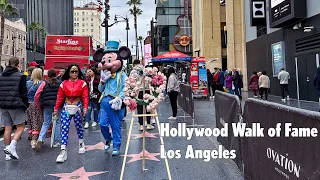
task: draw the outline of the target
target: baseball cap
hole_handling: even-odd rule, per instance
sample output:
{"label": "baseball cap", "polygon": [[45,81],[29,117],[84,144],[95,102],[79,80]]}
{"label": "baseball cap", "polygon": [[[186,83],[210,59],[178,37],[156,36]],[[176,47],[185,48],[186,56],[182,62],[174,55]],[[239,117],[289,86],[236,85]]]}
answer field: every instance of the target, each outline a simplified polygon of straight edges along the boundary
{"label": "baseball cap", "polygon": [[34,67],[39,65],[34,61],[29,63],[29,67],[35,66]]}

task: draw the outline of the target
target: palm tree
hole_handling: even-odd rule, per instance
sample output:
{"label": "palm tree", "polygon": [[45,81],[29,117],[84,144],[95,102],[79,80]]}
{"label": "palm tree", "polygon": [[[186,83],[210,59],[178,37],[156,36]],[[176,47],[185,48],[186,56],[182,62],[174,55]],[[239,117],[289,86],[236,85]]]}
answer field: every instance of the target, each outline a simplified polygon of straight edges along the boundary
{"label": "palm tree", "polygon": [[126,3],[131,7],[132,7],[129,11],[132,16],[133,14],[134,18],[134,24],[136,40],[136,54],[139,60],[138,51],[139,51],[138,48],[138,40],[137,23],[137,16],[141,15],[143,11],[136,6],[142,5],[141,0],[130,0]]}
{"label": "palm tree", "polygon": [[137,40],[140,42],[141,51],[142,63],[144,64],[143,50],[142,42],[143,38],[142,36],[139,36]]}
{"label": "palm tree", "polygon": [[36,52],[38,44],[38,38],[39,40],[38,36],[40,32],[42,35],[42,39],[44,39],[47,34],[47,30],[38,22],[33,22],[28,26],[28,30],[33,31],[34,39],[33,47],[34,55],[34,61],[36,58]]}
{"label": "palm tree", "polygon": [[13,16],[18,15],[18,9],[13,5],[8,3],[4,0],[1,0],[0,5],[0,22],[1,20],[0,29],[1,32],[0,37],[0,67],[1,65],[2,55],[2,51],[4,36],[5,18],[7,18]]}

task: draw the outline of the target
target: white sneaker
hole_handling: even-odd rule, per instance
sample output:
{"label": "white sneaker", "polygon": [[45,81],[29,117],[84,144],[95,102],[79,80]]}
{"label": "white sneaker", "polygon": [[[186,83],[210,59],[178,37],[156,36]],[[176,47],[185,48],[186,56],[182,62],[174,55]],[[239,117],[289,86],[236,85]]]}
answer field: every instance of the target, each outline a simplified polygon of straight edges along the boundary
{"label": "white sneaker", "polygon": [[15,147],[8,146],[8,147],[4,149],[4,152],[8,155],[13,159],[19,159],[19,156],[17,155]]}
{"label": "white sneaker", "polygon": [[12,159],[9,154],[6,154],[5,159],[7,161],[11,160]]}
{"label": "white sneaker", "polygon": [[259,96],[254,96],[254,98],[257,98]]}
{"label": "white sneaker", "polygon": [[80,154],[84,154],[85,152],[85,146],[83,142],[81,143],[79,143],[79,152],[78,153]]}
{"label": "white sneaker", "polygon": [[89,124],[90,123],[86,122],[84,128],[87,129],[89,128]]}
{"label": "white sneaker", "polygon": [[139,131],[143,131],[144,128],[142,124],[141,126],[140,124]]}
{"label": "white sneaker", "polygon": [[93,122],[91,126],[93,127],[97,126],[97,123],[95,122]]}
{"label": "white sneaker", "polygon": [[152,125],[156,124],[156,120],[153,118],[152,120],[151,118],[151,123]]}
{"label": "white sneaker", "polygon": [[60,145],[60,143],[56,143],[52,146],[55,148],[59,147]]}
{"label": "white sneaker", "polygon": [[149,124],[147,126],[148,131],[149,130],[155,129],[153,128],[155,127]]}
{"label": "white sneaker", "polygon": [[67,159],[67,150],[66,149],[62,149],[59,155],[56,160],[57,163],[62,163],[66,161]]}
{"label": "white sneaker", "polygon": [[172,117],[172,116],[167,119],[169,120],[176,120],[176,117]]}
{"label": "white sneaker", "polygon": [[287,95],[287,100],[290,101],[290,97],[288,96]]}

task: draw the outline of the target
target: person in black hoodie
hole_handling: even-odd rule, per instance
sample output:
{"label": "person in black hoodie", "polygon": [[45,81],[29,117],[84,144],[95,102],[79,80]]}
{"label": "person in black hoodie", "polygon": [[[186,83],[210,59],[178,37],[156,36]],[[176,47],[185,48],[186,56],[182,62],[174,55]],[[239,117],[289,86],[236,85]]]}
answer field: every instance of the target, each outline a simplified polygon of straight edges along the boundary
{"label": "person in black hoodie", "polygon": [[[3,121],[5,127],[4,138],[4,143],[6,147],[4,151],[6,154],[6,160],[17,159],[19,158],[16,152],[16,146],[17,142],[20,138],[24,130],[26,117],[26,110],[28,106],[28,102],[26,82],[26,76],[19,72],[19,58],[9,58],[9,64],[4,71],[0,76],[0,106],[2,113],[1,117]],[[15,131],[13,139],[11,141],[11,135],[14,124],[18,130]]]}
{"label": "person in black hoodie", "polygon": [[[44,142],[46,136],[50,133],[52,133],[50,128],[51,123],[52,121],[53,109],[56,102],[58,90],[60,86],[61,82],[61,81],[56,78],[56,70],[51,68],[48,72],[48,79],[47,81],[43,81],[37,91],[34,97],[34,101],[36,105],[39,109],[43,109],[43,114],[44,122],[43,122],[37,143],[35,147],[36,150],[39,150]],[[55,129],[51,129],[54,131],[54,138],[53,147],[58,147],[60,144],[60,125],[61,127],[60,119],[61,109],[58,113],[58,119],[56,123]]]}

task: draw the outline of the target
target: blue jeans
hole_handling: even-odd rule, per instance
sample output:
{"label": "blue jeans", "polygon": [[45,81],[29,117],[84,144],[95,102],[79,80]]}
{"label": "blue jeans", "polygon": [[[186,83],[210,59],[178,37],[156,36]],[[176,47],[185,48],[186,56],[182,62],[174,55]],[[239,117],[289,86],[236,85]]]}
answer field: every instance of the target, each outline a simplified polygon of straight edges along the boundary
{"label": "blue jeans", "polygon": [[89,122],[91,119],[92,110],[93,110],[94,116],[94,121],[97,122],[98,120],[99,109],[99,105],[97,101],[94,99],[90,99],[89,104],[88,111],[86,117],[86,122]]}
{"label": "blue jeans", "polygon": [[[44,121],[40,132],[38,141],[44,141],[46,134],[52,122],[52,116],[54,109],[53,107],[45,107],[43,113],[44,117]],[[51,130],[54,131],[54,143],[56,143],[60,142],[60,131],[61,125],[60,118],[61,110],[58,111],[58,116],[59,118],[56,123],[55,129]]]}
{"label": "blue jeans", "polygon": [[232,87],[230,88],[228,88],[228,93],[233,94],[234,94],[233,89],[232,91]]}

